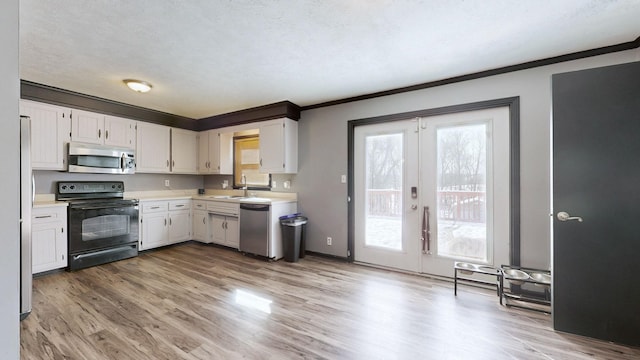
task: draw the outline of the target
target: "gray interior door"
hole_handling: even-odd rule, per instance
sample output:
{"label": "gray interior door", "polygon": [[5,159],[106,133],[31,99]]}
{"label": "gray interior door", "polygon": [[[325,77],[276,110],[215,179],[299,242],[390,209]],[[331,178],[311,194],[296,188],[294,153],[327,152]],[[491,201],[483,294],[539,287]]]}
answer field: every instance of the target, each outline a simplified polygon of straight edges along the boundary
{"label": "gray interior door", "polygon": [[554,329],[637,346],[640,342],[640,75],[640,62],[554,75],[552,80],[553,88],[553,288],[552,296]]}

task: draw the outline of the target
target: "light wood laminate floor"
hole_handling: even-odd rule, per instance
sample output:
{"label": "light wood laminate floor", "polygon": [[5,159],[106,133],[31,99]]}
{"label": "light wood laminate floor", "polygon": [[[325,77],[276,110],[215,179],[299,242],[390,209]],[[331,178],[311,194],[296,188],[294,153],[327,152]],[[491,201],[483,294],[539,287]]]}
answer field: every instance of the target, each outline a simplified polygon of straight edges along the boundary
{"label": "light wood laminate floor", "polygon": [[56,273],[34,279],[33,313],[21,323],[21,359],[300,359],[640,359],[640,349],[623,346],[552,331],[550,316],[536,312],[500,306],[494,291],[460,285],[457,298],[453,294],[452,284],[423,277],[376,269],[315,256],[308,256],[296,263],[266,262],[226,249],[195,243],[181,245],[143,254],[136,258],[73,272]]}

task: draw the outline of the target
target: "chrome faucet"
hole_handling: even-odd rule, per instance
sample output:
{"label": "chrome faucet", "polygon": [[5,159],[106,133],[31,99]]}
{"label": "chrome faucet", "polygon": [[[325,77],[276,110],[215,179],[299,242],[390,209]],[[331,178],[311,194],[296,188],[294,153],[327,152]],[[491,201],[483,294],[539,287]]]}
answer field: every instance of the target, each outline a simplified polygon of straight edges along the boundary
{"label": "chrome faucet", "polygon": [[244,197],[247,197],[247,193],[248,189],[247,184],[246,175],[242,174],[241,178],[244,185],[242,188],[242,189],[244,192]]}

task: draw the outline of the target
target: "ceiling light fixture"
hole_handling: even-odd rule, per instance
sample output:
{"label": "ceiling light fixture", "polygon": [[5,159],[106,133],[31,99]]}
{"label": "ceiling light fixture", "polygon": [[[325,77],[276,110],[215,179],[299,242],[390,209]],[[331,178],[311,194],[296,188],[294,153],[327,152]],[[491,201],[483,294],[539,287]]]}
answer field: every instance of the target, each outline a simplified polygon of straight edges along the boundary
{"label": "ceiling light fixture", "polygon": [[139,80],[131,79],[126,79],[122,81],[131,89],[137,92],[145,93],[151,90],[152,86],[152,85],[147,82]]}

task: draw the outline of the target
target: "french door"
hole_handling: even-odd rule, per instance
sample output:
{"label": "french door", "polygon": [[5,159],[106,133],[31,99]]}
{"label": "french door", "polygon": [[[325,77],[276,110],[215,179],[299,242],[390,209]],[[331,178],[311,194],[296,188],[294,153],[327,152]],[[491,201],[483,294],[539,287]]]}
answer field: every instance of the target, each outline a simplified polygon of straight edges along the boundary
{"label": "french door", "polygon": [[354,164],[355,214],[355,232],[354,253],[356,261],[416,272],[420,269],[420,244],[414,240],[419,236],[419,229],[415,227],[418,216],[419,199],[413,189],[417,191],[418,181],[418,166],[414,159],[418,152],[418,120],[406,120],[397,122],[360,126],[354,129]]}
{"label": "french door", "polygon": [[510,217],[509,188],[509,107],[489,109],[359,126],[354,129],[354,259],[360,262],[443,276],[452,276],[454,260],[498,266],[509,263],[509,221]]}
{"label": "french door", "polygon": [[429,232],[426,237],[421,268],[422,272],[443,276],[452,276],[454,260],[496,266],[509,263],[509,179],[509,110],[505,107],[496,108],[437,116],[422,119],[420,141],[422,158],[420,164],[423,210],[427,209]]}

